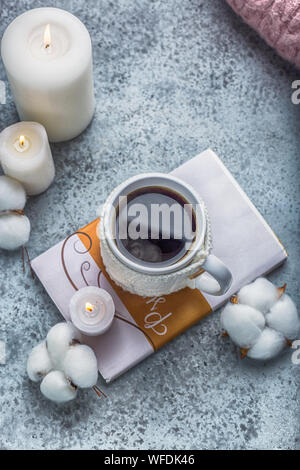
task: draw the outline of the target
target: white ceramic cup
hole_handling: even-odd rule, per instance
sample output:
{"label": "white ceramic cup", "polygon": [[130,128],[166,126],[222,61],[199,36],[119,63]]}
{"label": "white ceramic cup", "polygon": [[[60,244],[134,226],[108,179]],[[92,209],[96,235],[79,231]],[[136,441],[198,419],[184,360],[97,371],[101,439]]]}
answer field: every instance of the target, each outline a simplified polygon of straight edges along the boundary
{"label": "white ceramic cup", "polygon": [[[150,296],[165,295],[179,290],[185,287],[195,288],[213,295],[223,295],[229,288],[232,282],[232,274],[222,261],[210,253],[211,240],[209,219],[205,205],[201,198],[193,188],[176,177],[159,173],[151,173],[134,176],[120,185],[111,193],[103,207],[100,224],[99,234],[101,241],[101,253],[107,272],[115,282],[126,290],[141,295]],[[120,251],[115,238],[116,214],[119,204],[120,198],[127,196],[137,190],[148,187],[158,187],[167,189],[178,194],[193,207],[197,207],[195,236],[191,245],[182,258],[166,266],[157,266],[153,263],[144,266]]]}

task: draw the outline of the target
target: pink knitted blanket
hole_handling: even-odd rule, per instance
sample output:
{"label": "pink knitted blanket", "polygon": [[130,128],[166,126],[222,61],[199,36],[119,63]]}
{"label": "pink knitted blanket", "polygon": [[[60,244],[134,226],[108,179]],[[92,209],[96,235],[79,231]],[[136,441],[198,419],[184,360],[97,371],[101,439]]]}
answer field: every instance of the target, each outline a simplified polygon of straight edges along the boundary
{"label": "pink knitted blanket", "polygon": [[284,58],[290,61],[300,68],[300,0],[227,0],[228,4],[251,26],[258,31],[261,36]]}

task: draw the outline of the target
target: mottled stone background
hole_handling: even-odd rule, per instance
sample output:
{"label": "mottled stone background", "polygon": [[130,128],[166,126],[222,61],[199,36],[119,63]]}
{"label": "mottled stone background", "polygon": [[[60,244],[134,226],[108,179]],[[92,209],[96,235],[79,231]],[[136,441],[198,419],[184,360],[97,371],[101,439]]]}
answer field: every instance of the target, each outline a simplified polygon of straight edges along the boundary
{"label": "mottled stone background", "polygon": [[[279,284],[288,282],[288,291],[299,303],[299,181],[300,107],[291,104],[291,84],[300,74],[281,59],[248,27],[233,13],[224,0],[99,0],[33,1],[0,0],[0,37],[11,21],[24,10],[47,5],[65,8],[79,17],[86,25],[92,37],[97,108],[95,118],[87,131],[73,141],[52,146],[57,172],[55,183],[46,193],[29,201],[26,210],[33,228],[28,248],[33,258],[94,217],[95,208],[115,185],[131,175],[144,171],[169,171],[209,146],[216,151],[286,246],[290,256],[286,265],[270,276]],[[92,391],[81,392],[77,401],[64,407],[55,406],[42,398],[37,387],[29,382],[25,373],[26,357],[31,347],[43,338],[50,327],[60,320],[60,315],[38,281],[22,273],[20,253],[1,253],[0,292],[0,339],[7,341],[7,366],[0,366],[0,447],[6,449],[22,448],[53,449],[101,448],[186,449],[291,449],[299,447],[299,367],[292,364],[290,351],[274,363],[259,365],[239,360],[231,341],[220,339],[219,312],[212,315],[109,386],[101,384],[110,398],[100,401]],[[7,105],[0,105],[0,131],[17,120],[16,110],[7,84]],[[6,81],[5,70],[0,63],[0,79]]]}

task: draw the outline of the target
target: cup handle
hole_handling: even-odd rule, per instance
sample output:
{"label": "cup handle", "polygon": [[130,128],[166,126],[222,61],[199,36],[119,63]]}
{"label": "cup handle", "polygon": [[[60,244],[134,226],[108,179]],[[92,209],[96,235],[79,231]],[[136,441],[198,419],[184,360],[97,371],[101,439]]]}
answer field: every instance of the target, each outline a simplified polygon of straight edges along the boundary
{"label": "cup handle", "polygon": [[[201,291],[209,294],[219,296],[225,294],[231,286],[233,278],[230,271],[223,262],[213,255],[209,255],[206,260],[202,267],[205,272],[199,276],[195,280],[195,287]],[[206,275],[207,272],[210,276]]]}

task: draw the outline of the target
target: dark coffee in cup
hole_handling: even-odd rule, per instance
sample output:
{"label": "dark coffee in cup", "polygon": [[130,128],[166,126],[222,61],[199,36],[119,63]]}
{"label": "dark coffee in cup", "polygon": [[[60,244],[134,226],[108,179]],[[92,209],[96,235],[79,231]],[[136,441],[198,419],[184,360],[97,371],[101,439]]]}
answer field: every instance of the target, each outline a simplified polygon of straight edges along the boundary
{"label": "dark coffee in cup", "polygon": [[160,267],[172,265],[182,259],[190,249],[195,238],[196,228],[196,218],[194,209],[182,195],[168,188],[157,186],[147,186],[138,189],[120,198],[116,211],[116,244],[122,254],[140,265]]}

